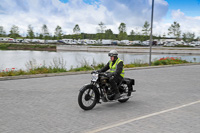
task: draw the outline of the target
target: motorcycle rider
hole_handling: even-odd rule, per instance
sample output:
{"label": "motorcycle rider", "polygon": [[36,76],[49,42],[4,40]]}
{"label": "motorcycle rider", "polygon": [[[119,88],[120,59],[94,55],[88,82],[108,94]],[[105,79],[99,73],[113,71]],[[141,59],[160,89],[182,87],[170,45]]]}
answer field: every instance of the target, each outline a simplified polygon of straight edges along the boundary
{"label": "motorcycle rider", "polygon": [[119,58],[118,57],[118,52],[115,50],[111,50],[108,54],[109,57],[110,55],[110,61],[101,69],[97,71],[100,72],[105,72],[110,69],[110,73],[108,73],[109,80],[110,86],[111,84],[111,89],[113,89],[115,93],[114,100],[118,99],[120,96],[119,90],[117,86],[117,84],[121,82],[124,77],[124,70],[123,65],[124,67],[123,61]]}

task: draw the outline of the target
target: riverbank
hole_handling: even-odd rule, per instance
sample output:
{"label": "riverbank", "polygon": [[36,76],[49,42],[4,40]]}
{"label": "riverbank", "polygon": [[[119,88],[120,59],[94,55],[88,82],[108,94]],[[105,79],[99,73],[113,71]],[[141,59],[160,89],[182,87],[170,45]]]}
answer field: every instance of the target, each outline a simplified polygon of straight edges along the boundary
{"label": "riverbank", "polygon": [[[140,47],[122,46],[86,46],[68,45],[58,45],[57,47],[57,51],[76,51],[93,52],[108,52],[113,49],[115,49],[120,53],[149,53],[149,47]],[[152,54],[193,54],[200,55],[200,47],[192,47],[194,48],[188,47],[169,47],[156,46],[152,47]]]}
{"label": "riverbank", "polygon": [[29,50],[44,51],[56,51],[56,46],[54,45],[48,45],[32,44],[12,44],[4,43],[0,43],[0,50]]}

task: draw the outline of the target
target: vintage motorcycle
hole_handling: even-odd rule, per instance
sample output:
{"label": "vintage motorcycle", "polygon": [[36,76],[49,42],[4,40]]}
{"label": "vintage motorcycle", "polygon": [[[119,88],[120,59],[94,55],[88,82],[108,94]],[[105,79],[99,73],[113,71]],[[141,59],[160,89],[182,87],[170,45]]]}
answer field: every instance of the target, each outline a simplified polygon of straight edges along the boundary
{"label": "vintage motorcycle", "polygon": [[97,103],[101,103],[101,101],[106,102],[116,101],[117,100],[122,103],[128,101],[131,96],[131,93],[136,91],[137,90],[133,90],[133,85],[135,85],[135,80],[133,79],[127,78],[123,78],[123,80],[118,84],[118,88],[121,95],[120,96],[118,99],[114,100],[114,90],[111,89],[111,84],[110,86],[109,81],[108,72],[100,73],[96,71],[94,71],[92,72],[91,82],[92,83],[85,85],[80,89],[78,97],[78,103],[80,107],[84,110],[90,110],[94,108]]}

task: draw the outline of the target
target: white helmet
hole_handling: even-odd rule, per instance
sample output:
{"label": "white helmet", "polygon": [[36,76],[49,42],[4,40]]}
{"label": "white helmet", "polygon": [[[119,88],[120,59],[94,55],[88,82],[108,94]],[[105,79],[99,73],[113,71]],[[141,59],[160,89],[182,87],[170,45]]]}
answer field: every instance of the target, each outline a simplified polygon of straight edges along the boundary
{"label": "white helmet", "polygon": [[118,56],[118,52],[115,50],[111,50],[108,54],[108,56]]}

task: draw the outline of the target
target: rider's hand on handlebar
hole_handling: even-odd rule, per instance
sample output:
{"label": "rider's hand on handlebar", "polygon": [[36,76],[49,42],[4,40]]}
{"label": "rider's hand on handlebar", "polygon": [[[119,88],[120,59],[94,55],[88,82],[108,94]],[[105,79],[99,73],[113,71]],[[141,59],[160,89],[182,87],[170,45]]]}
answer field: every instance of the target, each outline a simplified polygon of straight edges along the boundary
{"label": "rider's hand on handlebar", "polygon": [[98,73],[101,73],[101,70],[97,70]]}
{"label": "rider's hand on handlebar", "polygon": [[96,73],[100,73],[102,71],[99,70],[95,70],[91,72],[91,74]]}
{"label": "rider's hand on handlebar", "polygon": [[91,72],[91,74],[96,73],[96,70],[95,70]]}

